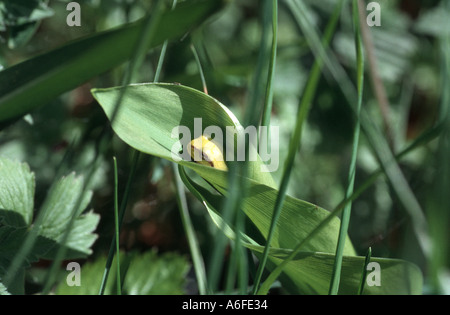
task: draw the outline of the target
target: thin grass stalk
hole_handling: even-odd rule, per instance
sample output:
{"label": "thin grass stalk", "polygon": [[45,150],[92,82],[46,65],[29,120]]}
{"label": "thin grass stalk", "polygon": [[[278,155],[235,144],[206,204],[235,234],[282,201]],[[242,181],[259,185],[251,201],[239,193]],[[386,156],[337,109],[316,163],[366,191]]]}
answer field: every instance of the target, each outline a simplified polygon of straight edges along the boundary
{"label": "thin grass stalk", "polygon": [[[260,96],[262,92],[264,76],[262,74],[266,66],[266,61],[268,57],[270,58],[268,76],[268,83],[265,88],[265,104],[270,103],[270,108],[272,103],[273,93],[272,84],[276,61],[276,42],[277,22],[273,22],[277,20],[278,13],[276,0],[271,1],[265,0],[263,5],[262,20],[262,31],[259,54],[252,87],[250,90],[249,101],[250,106],[247,106],[243,121],[243,126],[257,126],[260,122],[257,114],[259,105]],[[239,292],[246,295],[248,288],[248,266],[247,255],[244,254],[246,250],[241,243],[241,238],[245,233],[244,226],[245,215],[240,209],[241,203],[246,194],[247,187],[245,187],[245,181],[243,182],[238,180],[238,174],[243,177],[247,176],[248,167],[247,166],[249,146],[246,146],[245,163],[238,163],[238,172],[234,173],[235,177],[234,179],[236,190],[235,210],[236,216],[235,225],[236,229],[235,250],[235,258],[239,266],[238,278],[239,280]],[[270,57],[267,52],[267,41],[269,37],[269,30],[268,26],[270,23],[272,17],[272,47]],[[263,109],[259,112],[263,112],[268,110],[268,106],[264,105]]]}
{"label": "thin grass stalk", "polygon": [[[370,145],[379,164],[382,168],[392,186],[394,192],[403,206],[408,215],[411,219],[413,231],[417,239],[420,248],[424,256],[428,259],[430,256],[430,250],[431,246],[427,222],[421,206],[417,200],[396,160],[394,155],[387,140],[383,137],[383,133],[374,122],[369,112],[363,108],[361,112],[361,127]],[[349,106],[356,112],[357,94],[353,85],[337,59],[332,53],[317,45],[317,41],[312,41],[313,48],[315,53],[319,53],[324,58],[326,66],[334,78],[346,99]],[[298,23],[304,29],[304,24],[310,23],[307,18],[297,18]],[[294,3],[298,6],[304,5],[300,0]],[[315,32],[311,32],[314,37],[316,36]],[[291,5],[291,0],[286,2]],[[308,38],[311,34],[306,34]]]}
{"label": "thin grass stalk", "polygon": [[[448,193],[450,189],[450,92],[448,88],[450,84],[450,36],[442,36],[439,41],[441,60],[441,82],[442,97],[440,103],[440,110],[438,120],[442,124],[443,128],[438,144],[435,161],[437,169],[431,195],[428,201],[428,210],[427,216],[430,226],[430,233],[432,237],[432,250],[428,265],[429,278],[431,294],[444,294],[446,285],[443,280],[443,274],[448,266],[449,258],[448,240],[450,239],[450,233],[448,227],[448,222],[450,222],[450,214],[449,210],[450,198]],[[447,7],[441,8],[450,12],[450,3],[447,3]]]}
{"label": "thin grass stalk", "polygon": [[191,44],[190,47],[196,61],[198,67],[203,89],[204,94],[208,94],[208,90],[207,86],[206,81],[203,70],[197,50],[193,44]]}
{"label": "thin grass stalk", "polygon": [[[221,262],[226,244],[226,240],[225,236],[220,234],[216,234],[215,248],[211,257],[211,266],[213,267],[208,270],[208,276],[205,274],[203,260],[201,259],[200,250],[196,251],[197,259],[194,261],[203,262],[196,267],[197,271],[196,271],[199,282],[202,282],[205,287],[203,290],[204,295],[207,289],[210,293],[214,293],[218,287],[219,276],[221,272],[222,266]],[[208,95],[208,89],[200,57],[194,44],[192,43],[190,47],[196,61],[202,83],[204,93]],[[229,211],[225,210],[224,213],[229,215],[225,215],[227,222],[233,216],[232,211],[232,206],[229,206]],[[227,284],[231,283],[230,278],[234,274],[229,268]],[[195,237],[195,233],[190,233],[191,237]],[[191,226],[188,228],[194,230]],[[233,259],[234,257],[234,250],[233,252]]]}
{"label": "thin grass stalk", "polygon": [[[259,295],[265,295],[268,291],[273,283],[281,273],[286,265],[298,254],[304,245],[305,245],[326,226],[332,220],[334,216],[338,216],[348,202],[352,202],[362,194],[367,188],[371,186],[380,175],[384,174],[383,170],[379,169],[371,174],[367,180],[361,185],[357,189],[352,195],[342,201],[330,212],[328,216],[315,227],[308,236],[297,245],[289,256],[279,265],[272,271],[261,286],[257,293]],[[428,143],[438,136],[442,127],[439,125],[425,133],[395,157],[399,160],[420,146]]]}
{"label": "thin grass stalk", "polygon": [[115,253],[117,258],[116,261],[116,272],[117,276],[116,283],[116,291],[117,295],[121,295],[122,291],[121,287],[120,259],[120,245],[119,241],[120,241],[119,235],[120,231],[119,216],[118,191],[118,180],[117,161],[116,157],[113,157],[114,167],[114,208],[115,230],[115,246],[116,244]]}
{"label": "thin grass stalk", "polygon": [[395,130],[392,125],[391,112],[391,108],[385,87],[378,70],[377,59],[375,52],[375,44],[374,46],[372,35],[366,22],[366,13],[365,6],[363,1],[359,1],[359,7],[360,29],[361,39],[366,49],[369,70],[372,86],[380,111],[381,117],[383,121],[385,133],[388,141],[392,148],[396,149],[396,140],[394,134]]}
{"label": "thin grass stalk", "polygon": [[[176,183],[177,199],[181,214],[182,221],[187,237],[193,262],[194,269],[196,276],[200,295],[204,295],[208,293],[207,282],[206,272],[203,259],[193,225],[189,214],[187,202],[183,184],[179,170],[174,162],[172,164],[173,170],[176,178],[175,183]],[[191,49],[195,57],[202,81],[204,91],[207,95],[207,87],[200,61],[195,47],[191,44]],[[173,5],[176,6],[176,0]]]}
{"label": "thin grass stalk", "polygon": [[[278,27],[278,0],[272,0],[272,42],[270,60],[267,81],[265,99],[263,114],[261,124],[261,126],[270,126],[270,121],[272,109],[273,101],[273,80],[275,72],[276,67],[277,49]],[[270,136],[268,132],[267,137],[268,135],[267,143],[269,143]]]}
{"label": "thin grass stalk", "polygon": [[[285,198],[297,151],[298,151],[301,145],[301,139],[304,121],[305,121],[310,109],[311,104],[316,91],[323,63],[323,59],[316,59],[307,82],[304,93],[299,105],[299,109],[297,115],[296,124],[294,128],[293,136],[290,141],[288,155],[286,159],[280,187],[275,204],[271,224],[267,238],[266,245],[264,249],[256,275],[255,283],[253,289],[254,295],[258,292],[261,279],[267,261],[270,248],[270,244],[273,237],[274,232]],[[324,35],[323,42],[324,46],[328,45],[334,32],[344,0],[341,0],[337,5],[335,10],[328,24]]]}
{"label": "thin grass stalk", "polygon": [[[356,163],[359,144],[360,128],[360,122],[359,120],[362,103],[364,76],[364,57],[362,43],[360,35],[360,30],[358,8],[358,4],[357,0],[353,0],[353,19],[355,39],[355,44],[357,60],[357,79],[358,99],[356,119],[351,160],[348,178],[349,182],[345,197],[347,197],[353,194],[355,176],[356,172]],[[348,202],[345,207],[342,214],[339,233],[331,282],[329,292],[330,295],[338,295],[343,256],[344,249],[350,220],[352,203]]]}
{"label": "thin grass stalk", "polygon": [[[155,7],[154,13],[151,16],[149,15],[139,42],[137,45],[136,52],[131,61],[128,71],[125,75],[123,81],[123,85],[126,86],[130,83],[133,76],[143,61],[145,54],[145,44],[151,41],[155,31],[155,25],[162,13],[163,6],[162,1],[158,1]],[[133,150],[132,168],[129,177],[127,181],[126,188],[121,206],[120,212],[119,229],[122,223],[130,190],[129,190],[134,179],[138,162],[140,157],[140,151]],[[99,295],[103,295],[105,291],[110,269],[114,258],[114,245],[117,241],[119,237],[113,236],[111,243],[109,252],[99,291]],[[161,72],[163,61],[166,52],[167,44],[167,39],[163,44],[163,45],[155,74],[154,81],[157,82]],[[121,101],[126,91],[124,89],[119,96],[116,101],[114,113],[111,120],[111,125],[118,110]],[[121,257],[117,256],[118,260]]]}
{"label": "thin grass stalk", "polygon": [[367,267],[370,261],[372,252],[371,251],[371,247],[369,247],[365,257],[365,261],[363,267],[363,271],[362,269],[360,284],[358,290],[358,295],[362,295],[364,290],[364,288],[366,281],[367,271]]}
{"label": "thin grass stalk", "polygon": [[[269,0],[265,0],[263,4],[263,11],[262,32],[260,44],[260,48],[253,81],[249,90],[249,105],[246,109],[242,122],[243,127],[259,125],[259,120],[261,116],[254,113],[262,112],[258,109],[262,87],[263,72],[267,58],[267,54],[266,50],[268,33],[267,22],[269,16],[267,8],[271,8]],[[245,181],[239,181],[239,176],[246,177],[248,169],[246,161],[248,161],[248,146],[246,146],[245,161],[241,162],[230,163],[228,172],[229,194],[223,206],[223,221],[229,223],[232,218],[235,218],[235,227],[244,227],[243,221],[245,217],[239,213],[242,200],[246,193]],[[216,233],[214,242],[215,246],[210,261],[210,269],[208,275],[209,287],[214,291],[217,287],[219,277],[219,273],[223,265],[224,247],[227,241],[225,236],[219,229]],[[239,273],[242,277],[248,273],[245,270],[248,265],[246,255],[242,255],[238,254],[241,268]],[[245,232],[242,230],[236,232],[235,246],[235,250],[244,251],[244,249],[236,249],[242,246],[240,232]],[[243,293],[245,279],[240,279],[240,288],[242,294]]]}
{"label": "thin grass stalk", "polygon": [[[134,181],[137,169],[138,162],[140,157],[140,152],[133,149],[133,156],[132,158],[130,174],[128,178],[119,211],[119,221],[118,226],[121,227],[131,189],[132,185]],[[116,233],[111,241],[111,242],[109,251],[102,279],[99,290],[99,295],[103,295],[105,291],[108,278],[110,270],[114,257],[116,240],[118,239]]]}
{"label": "thin grass stalk", "polygon": [[[158,61],[157,67],[155,73],[154,80],[152,81],[157,82],[158,82],[160,77],[164,61],[167,49],[168,44],[168,40],[165,40],[162,46],[160,54]],[[176,7],[177,3],[177,0],[174,0],[172,4],[172,10]]]}
{"label": "thin grass stalk", "polygon": [[189,214],[187,202],[183,183],[180,176],[179,166],[172,162],[172,165],[175,176],[176,191],[177,201],[180,211],[182,222],[187,238],[191,254],[194,269],[196,276],[199,294],[204,295],[208,293],[207,286],[207,281],[205,268],[198,241],[196,237],[194,228]]}

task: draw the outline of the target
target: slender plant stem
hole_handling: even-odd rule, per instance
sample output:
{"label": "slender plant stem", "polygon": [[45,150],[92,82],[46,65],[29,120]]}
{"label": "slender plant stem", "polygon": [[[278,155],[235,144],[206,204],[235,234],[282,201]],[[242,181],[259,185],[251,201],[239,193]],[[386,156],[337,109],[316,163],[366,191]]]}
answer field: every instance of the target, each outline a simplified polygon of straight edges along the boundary
{"label": "slender plant stem", "polygon": [[[355,37],[355,44],[357,60],[357,77],[358,99],[356,118],[356,124],[354,134],[352,154],[349,172],[349,182],[346,194],[347,197],[353,194],[355,176],[356,172],[356,168],[357,154],[359,145],[360,127],[360,122],[359,120],[362,103],[364,76],[364,60],[363,49],[359,31],[360,25],[359,26],[358,4],[357,0],[353,0],[353,17]],[[351,202],[348,202],[345,207],[342,214],[335,258],[335,263],[333,267],[332,279],[330,285],[329,294],[334,295],[338,294],[343,256],[351,213]]]}
{"label": "slender plant stem", "polygon": [[118,180],[117,161],[116,157],[113,157],[114,167],[114,205],[115,227],[115,237],[116,251],[115,250],[116,257],[116,271],[117,275],[116,284],[117,285],[116,289],[117,295],[121,295],[122,290],[121,289],[121,284],[120,261],[120,240],[119,236],[120,232],[119,215],[118,194]]}
{"label": "slender plant stem", "polygon": [[375,47],[370,30],[366,22],[366,14],[364,2],[360,0],[358,0],[359,9],[358,11],[361,31],[360,31],[362,40],[366,51],[372,86],[380,109],[381,116],[383,120],[384,127],[388,141],[393,149],[395,147],[395,139],[392,128],[390,110],[390,106],[386,91],[378,70],[377,62],[375,52]]}
{"label": "slender plant stem", "polygon": [[358,290],[358,295],[362,295],[363,293],[364,288],[366,280],[367,272],[367,267],[370,261],[372,252],[371,253],[371,248],[370,246],[366,254],[365,261],[363,267],[360,283]]}
{"label": "slender plant stem", "polygon": [[205,77],[204,74],[201,64],[199,56],[197,51],[194,45],[192,43],[190,47],[195,59],[199,69],[199,72],[202,83],[203,88],[203,92],[206,94],[208,94],[208,90]]}
{"label": "slender plant stem", "polygon": [[[272,284],[281,273],[285,267],[308,242],[324,228],[325,228],[330,221],[342,211],[347,203],[353,201],[361,195],[367,188],[371,186],[380,175],[384,174],[382,168],[372,173],[372,174],[363,184],[359,186],[357,190],[350,196],[341,201],[330,213],[327,217],[318,224],[305,239],[304,239],[295,247],[290,255],[279,265],[271,272],[258,291],[257,294],[266,294]],[[419,136],[417,139],[401,152],[396,155],[397,160],[401,159],[416,148],[420,146],[428,143],[437,137],[441,133],[442,125],[439,125]]]}
{"label": "slender plant stem", "polygon": [[207,286],[206,273],[204,264],[199,246],[197,239],[195,235],[195,230],[189,215],[188,207],[186,197],[184,190],[184,186],[182,181],[181,176],[186,176],[184,170],[180,171],[180,164],[177,169],[176,163],[172,163],[173,171],[175,175],[175,180],[177,195],[177,200],[180,211],[182,222],[186,233],[189,246],[193,263],[194,270],[196,275],[199,293],[203,295],[207,294]]}
{"label": "slender plant stem", "polygon": [[[119,220],[118,224],[119,228],[119,234],[120,232],[120,228],[122,224],[124,215],[125,213],[126,207],[132,184],[134,181],[137,169],[138,162],[140,157],[140,152],[133,149],[133,156],[132,158],[130,174],[127,181],[122,201],[121,202],[119,213]],[[117,229],[116,233],[111,241],[110,247],[106,263],[105,268],[99,290],[99,295],[103,295],[105,291],[110,269],[112,265],[113,260],[115,251],[115,246],[117,238]]]}
{"label": "slender plant stem", "polygon": [[[262,119],[261,126],[269,126],[272,109],[273,97],[273,82],[275,71],[276,65],[277,49],[278,27],[278,0],[272,0],[272,42],[270,60],[269,69],[267,79],[266,91],[264,109]],[[269,143],[268,138],[266,143]],[[269,138],[269,133],[267,135]]]}
{"label": "slender plant stem", "polygon": [[[281,213],[281,210],[284,202],[287,189],[296,154],[301,144],[301,140],[303,125],[309,111],[311,103],[316,91],[323,63],[322,59],[317,59],[313,66],[302,98],[299,107],[295,128],[289,146],[289,151],[286,160],[279,191],[275,204],[270,227],[265,248],[259,264],[253,289],[255,295],[258,291],[263,271],[267,262],[271,242],[275,229],[276,224]],[[337,24],[338,18],[343,2],[342,0],[338,4],[330,21],[325,32],[323,41],[324,45],[328,45],[329,42]]]}

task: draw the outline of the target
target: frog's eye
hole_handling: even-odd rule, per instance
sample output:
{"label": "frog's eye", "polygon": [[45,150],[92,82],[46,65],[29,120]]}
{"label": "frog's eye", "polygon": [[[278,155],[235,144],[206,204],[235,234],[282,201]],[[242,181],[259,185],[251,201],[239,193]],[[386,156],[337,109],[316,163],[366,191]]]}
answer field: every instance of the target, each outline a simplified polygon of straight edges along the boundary
{"label": "frog's eye", "polygon": [[189,152],[193,160],[199,164],[208,165],[215,168],[223,170],[228,170],[224,160],[223,154],[221,150],[212,140],[207,137],[203,135],[191,141],[188,147]]}

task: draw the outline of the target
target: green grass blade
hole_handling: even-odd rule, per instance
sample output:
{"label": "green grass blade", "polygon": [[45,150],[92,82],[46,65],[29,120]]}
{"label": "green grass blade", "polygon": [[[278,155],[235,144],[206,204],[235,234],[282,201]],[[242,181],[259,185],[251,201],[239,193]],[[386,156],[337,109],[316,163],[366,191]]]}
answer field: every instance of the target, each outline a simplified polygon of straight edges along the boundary
{"label": "green grass blade", "polygon": [[[360,117],[361,121],[361,127],[367,139],[369,144],[373,150],[378,161],[392,186],[394,192],[411,220],[414,233],[418,241],[421,250],[425,257],[429,257],[430,253],[430,238],[426,219],[421,206],[418,201],[399,166],[396,162],[394,153],[393,153],[387,140],[385,139],[384,134],[376,124],[367,109],[362,108]],[[326,66],[338,84],[348,102],[347,104],[356,114],[357,94],[351,81],[348,77],[343,68],[339,63],[334,55],[319,45],[319,41],[315,40],[311,42],[314,53],[323,56]],[[302,29],[306,28],[304,24],[309,24],[308,19],[300,16],[297,20]],[[312,27],[312,32],[306,33],[307,37],[317,37]],[[300,1],[294,3],[298,6],[305,5]],[[291,2],[286,3],[291,4]]]}
{"label": "green grass blade", "polygon": [[[262,32],[258,57],[255,72],[253,76],[253,80],[249,88],[249,100],[243,116],[242,125],[245,127],[259,125],[260,114],[254,114],[262,111],[258,109],[262,89],[264,76],[262,74],[266,65],[267,55],[267,43],[268,25],[267,21],[269,16],[267,13],[270,6],[269,0],[263,1],[262,20]],[[223,208],[223,216],[228,224],[232,218],[236,222],[236,226],[243,228],[244,226],[243,222],[244,216],[240,213],[240,207],[242,200],[246,194],[246,189],[245,182],[239,181],[239,176],[246,177],[248,173],[249,150],[248,145],[245,149],[245,162],[231,163],[228,174],[229,186],[229,196],[225,201]],[[220,231],[218,231],[216,245],[212,253],[211,266],[211,272],[208,278],[211,282],[210,288],[213,290],[217,287],[217,283],[219,278],[219,271],[223,263],[224,245],[226,242],[226,236]],[[247,278],[245,269],[247,268],[248,264],[246,260],[247,255],[242,254],[243,249],[240,239],[240,233],[238,233],[234,244],[234,250],[233,255],[238,255],[232,259],[239,259],[241,268],[238,274],[242,277],[240,280],[240,288],[242,294],[247,290],[247,284],[245,283]]]}
{"label": "green grass blade", "polygon": [[[158,82],[160,77],[164,61],[167,49],[168,44],[168,40],[165,40],[162,46],[160,54],[158,61],[157,67],[155,73],[154,80],[153,80],[155,83]],[[177,3],[177,0],[174,0],[172,4],[172,10],[176,7]]]}
{"label": "green grass blade", "polygon": [[[253,293],[257,292],[264,268],[267,261],[270,245],[273,236],[274,230],[282,208],[294,162],[296,154],[301,144],[301,137],[303,128],[303,124],[306,119],[312,101],[316,91],[323,63],[322,59],[317,59],[312,69],[302,98],[298,110],[296,124],[294,129],[293,136],[290,141],[288,155],[286,159],[278,196],[276,202],[274,211],[265,249],[259,266],[256,275],[255,284],[253,289]],[[325,32],[323,40],[324,46],[328,45],[334,32],[336,26],[343,2],[342,0],[337,5],[333,15],[330,19],[330,21]]]}
{"label": "green grass blade", "polygon": [[117,161],[115,157],[113,157],[114,167],[114,210],[115,232],[115,246],[116,244],[115,253],[117,258],[116,261],[116,289],[117,295],[121,295],[121,283],[120,260],[120,240],[119,236],[120,232],[119,213],[118,196],[118,180]]}
{"label": "green grass blade", "polygon": [[[357,119],[354,134],[352,153],[348,179],[349,183],[346,193],[346,197],[347,197],[353,194],[355,176],[356,172],[356,163],[359,144],[360,128],[360,122],[359,120],[362,103],[364,78],[364,59],[363,50],[359,27],[359,21],[358,4],[357,0],[353,0],[353,20],[355,36],[355,44],[357,59],[357,76],[358,100],[356,118]],[[336,251],[335,264],[333,269],[333,273],[330,286],[329,294],[334,295],[338,294],[340,279],[342,264],[344,244],[347,236],[351,213],[351,202],[348,202],[343,211],[341,219],[341,223]]]}
{"label": "green grass blade", "polygon": [[[136,43],[140,40],[145,21],[143,18],[137,22],[71,42],[61,47],[0,71],[0,122],[4,125],[19,118],[37,107],[47,103],[64,92],[74,88],[94,77],[119,65],[132,57],[135,52]],[[157,28],[159,30],[146,48],[155,48],[166,40],[176,38],[185,34],[186,30],[198,25],[222,6],[222,1],[196,0],[186,2],[171,11],[165,12]]]}
{"label": "green grass blade", "polygon": [[203,92],[206,94],[208,94],[208,90],[205,77],[200,60],[200,58],[196,48],[195,48],[194,44],[191,44],[191,50],[193,54],[197,64],[199,71],[199,73],[201,80],[203,88]]}
{"label": "green grass blade", "polygon": [[[441,84],[442,96],[440,104],[440,110],[438,119],[443,127],[442,133],[439,139],[435,162],[437,171],[435,176],[430,200],[427,201],[427,217],[430,227],[430,234],[432,237],[432,249],[431,256],[428,262],[428,271],[430,275],[430,294],[445,294],[445,288],[446,284],[443,275],[449,263],[449,253],[448,242],[450,235],[448,224],[450,217],[449,207],[450,199],[448,192],[450,191],[450,168],[449,164],[450,158],[450,92],[448,88],[450,81],[450,37],[443,36],[439,39],[441,59]],[[446,10],[450,13],[450,4],[447,2]]]}
{"label": "green grass blade", "polygon": [[[156,5],[153,14],[146,17],[140,34],[140,37],[136,44],[129,67],[124,76],[122,84],[126,86],[129,84],[144,58],[146,48],[153,40],[163,12],[163,2],[160,0]],[[48,292],[55,277],[55,272],[57,267],[64,256],[64,248],[61,248],[49,271],[49,278],[43,292]],[[126,93],[126,88],[124,88],[115,100],[111,118],[112,123],[114,121],[124,96]],[[97,151],[96,162],[98,159],[101,148],[102,141],[105,141],[111,134],[105,133],[106,129],[104,129],[97,143]],[[100,288],[100,294],[102,294],[107,282],[107,277],[109,273],[109,268],[105,268],[104,278]],[[112,249],[119,240],[114,235],[111,245],[110,255],[112,256],[108,261],[113,259],[114,253]],[[93,175],[95,169],[91,169],[89,177]],[[120,285],[120,276],[117,280]],[[120,222],[116,222],[119,226]]]}
{"label": "green grass blade", "polygon": [[[127,181],[122,201],[121,202],[119,214],[119,225],[118,223],[119,229],[122,224],[124,215],[125,213],[126,207],[130,193],[132,184],[134,181],[137,169],[138,162],[140,157],[140,152],[133,149],[133,154],[130,173]],[[116,235],[114,235],[110,245],[110,247],[103,274],[102,279],[99,290],[99,295],[103,295],[105,291],[110,269],[112,265],[114,257],[115,246],[116,242]]]}
{"label": "green grass blade", "polygon": [[177,200],[181,215],[183,226],[185,230],[191,254],[192,257],[194,270],[196,275],[199,292],[199,294],[204,295],[208,293],[207,286],[207,281],[205,268],[203,260],[199,246],[198,241],[195,234],[195,230],[189,215],[188,207],[186,197],[184,190],[183,182],[187,181],[182,179],[186,177],[184,169],[179,164],[178,169],[174,162],[173,164],[172,162],[173,170],[176,176],[175,185],[176,183],[177,196]]}
{"label": "green grass blade", "polygon": [[372,252],[371,251],[371,247],[369,247],[369,248],[366,255],[364,264],[361,277],[360,285],[358,291],[358,295],[362,295],[362,293],[363,293],[366,280],[367,272],[367,267],[370,261]]}
{"label": "green grass blade", "polygon": [[[144,25],[140,39],[138,42],[128,69],[123,78],[123,82],[122,83],[125,87],[117,97],[116,96],[113,112],[111,117],[111,121],[114,121],[124,96],[126,93],[126,86],[129,84],[137,70],[142,63],[145,55],[146,48],[155,35],[157,24],[159,22],[163,7],[163,2],[159,0],[152,15],[147,15],[144,21]],[[120,228],[128,199],[129,189],[134,178],[135,173],[140,154],[137,150],[133,152],[132,169],[128,181],[123,201],[121,205],[119,222],[116,222],[116,235],[120,229]],[[115,255],[114,246],[118,246],[119,237],[114,234],[110,247],[99,291],[99,295],[103,295],[105,291],[110,269]],[[163,43],[163,48],[155,75],[155,80],[158,79],[161,69],[162,63],[161,59],[163,58],[165,53],[164,44],[167,45],[167,40]],[[117,264],[121,263],[120,262],[118,249],[116,249]],[[120,272],[117,278],[120,283]]]}
{"label": "green grass blade", "polygon": [[264,107],[262,119],[261,126],[270,126],[270,119],[272,110],[273,94],[273,78],[275,73],[277,52],[278,25],[278,0],[272,0],[272,42],[270,59],[269,68],[267,79],[266,91]]}

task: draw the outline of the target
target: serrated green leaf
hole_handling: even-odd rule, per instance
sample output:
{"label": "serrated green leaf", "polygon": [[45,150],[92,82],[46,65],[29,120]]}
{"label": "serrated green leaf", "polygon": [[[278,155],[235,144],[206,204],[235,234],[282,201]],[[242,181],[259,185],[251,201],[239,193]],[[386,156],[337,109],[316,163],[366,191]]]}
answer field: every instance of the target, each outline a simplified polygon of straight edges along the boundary
{"label": "serrated green leaf", "polygon": [[[92,212],[82,215],[81,214],[88,204],[92,196],[92,191],[83,192],[84,186],[82,177],[76,177],[73,173],[68,176],[61,179],[54,185],[47,197],[41,209],[45,215],[39,230],[39,235],[55,242],[57,244],[44,256],[47,258],[53,258],[62,242],[73,215],[76,217],[65,245],[69,250],[66,254],[66,259],[80,258],[90,254],[92,245],[97,237],[93,233],[99,221],[99,216]],[[83,198],[79,204],[79,198]],[[74,208],[78,206],[78,210]]]}
{"label": "serrated green leaf", "polygon": [[28,165],[17,161],[13,161],[8,159],[0,158],[0,219],[3,218],[3,224],[9,225],[15,227],[20,227],[29,226],[31,223],[33,214],[34,198],[34,175],[30,170]]}
{"label": "serrated green leaf", "polygon": [[[99,216],[91,212],[81,215],[82,211],[86,208],[90,200],[92,192],[83,192],[84,187],[82,177],[77,178],[74,173],[57,181],[47,196],[41,209],[44,215],[41,219],[41,224],[31,229],[33,212],[34,180],[34,175],[26,164],[0,157],[0,202],[1,206],[0,213],[0,275],[8,275],[9,284],[15,289],[14,293],[22,291],[17,283],[19,280],[11,275],[21,276],[24,269],[41,258],[52,259],[59,248],[64,245],[68,250],[64,258],[69,259],[85,257],[91,253],[91,247],[97,236],[93,233],[99,221]],[[65,234],[68,230],[71,217],[75,215],[66,243],[62,244]],[[13,265],[14,272],[8,273]],[[78,198],[82,198],[81,202],[78,206]],[[26,243],[28,247],[24,249]]]}
{"label": "serrated green leaf", "polygon": [[8,291],[6,287],[0,282],[0,295],[11,295]]}

